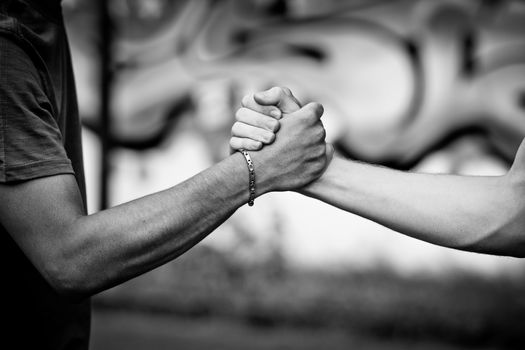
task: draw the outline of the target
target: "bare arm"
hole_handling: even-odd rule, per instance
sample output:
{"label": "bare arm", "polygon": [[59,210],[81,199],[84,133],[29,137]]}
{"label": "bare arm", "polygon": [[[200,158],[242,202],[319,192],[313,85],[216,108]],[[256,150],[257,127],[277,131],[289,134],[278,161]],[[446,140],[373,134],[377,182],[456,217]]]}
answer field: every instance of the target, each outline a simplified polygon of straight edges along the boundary
{"label": "bare arm", "polygon": [[[35,266],[53,287],[62,294],[78,297],[89,295],[113,286],[154,268],[182,254],[206,236],[248,200],[248,171],[245,159],[238,152],[223,161],[182,183],[171,188],[89,216],[85,215],[77,184],[72,175],[60,175],[33,180],[14,185],[0,185],[0,221]],[[319,177],[326,165],[326,160],[324,140],[318,136],[324,129],[319,121],[320,109],[313,105],[297,112],[297,118],[291,118],[282,126],[290,136],[297,132],[306,133],[310,137],[303,139],[283,136],[262,151],[250,153],[255,164],[257,179],[257,195],[276,190],[286,190],[302,186]]]}
{"label": "bare arm", "polygon": [[82,202],[74,176],[62,175],[39,179],[19,184],[0,187],[0,192],[3,199],[2,212],[2,223],[29,258],[49,282],[59,290],[68,294],[91,294],[114,285],[151,269],[181,254],[202,239],[246,201],[247,175],[246,165],[240,154],[236,154],[217,165],[173,188],[88,216],[82,212]]}
{"label": "bare arm", "polygon": [[[525,257],[525,173],[522,166],[516,165],[507,175],[499,177],[484,177],[422,174],[402,172],[346,160],[339,158],[334,158],[324,175],[317,181],[303,189],[303,193],[345,210],[372,220],[409,236],[439,245],[470,251],[492,254]],[[525,142],[520,152],[525,152]]]}
{"label": "bare arm", "polygon": [[[511,170],[503,177],[483,177],[422,174],[403,172],[338,158],[334,158],[323,175],[318,180],[298,191],[306,195],[377,222],[409,236],[443,246],[483,253],[524,257],[525,253],[525,140],[521,146]],[[288,91],[274,88],[256,96],[257,104],[253,98],[248,107],[261,113],[266,113],[258,104],[271,105],[280,105],[287,99],[289,106],[292,101],[289,97]],[[257,140],[257,134],[251,129],[236,128],[233,148],[238,144],[249,144],[245,139]],[[249,116],[243,115],[236,117],[243,123],[273,131],[254,113]],[[253,119],[257,119],[257,124],[253,123]],[[297,104],[291,110],[298,108]]]}

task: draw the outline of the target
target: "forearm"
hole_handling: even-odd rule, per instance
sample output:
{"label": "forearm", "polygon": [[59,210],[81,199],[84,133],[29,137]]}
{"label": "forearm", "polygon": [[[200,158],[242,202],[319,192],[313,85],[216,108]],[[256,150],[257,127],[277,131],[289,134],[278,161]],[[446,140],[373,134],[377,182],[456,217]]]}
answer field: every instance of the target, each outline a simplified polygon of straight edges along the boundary
{"label": "forearm", "polygon": [[342,209],[370,219],[404,234],[439,245],[466,250],[497,254],[514,255],[521,255],[524,250],[522,229],[523,219],[518,219],[523,211],[521,195],[506,177],[475,177],[406,173],[335,158],[321,179],[302,190],[306,195],[319,199]]}
{"label": "forearm", "polygon": [[80,217],[70,227],[74,239],[64,251],[69,254],[64,261],[75,261],[78,279],[67,276],[69,283],[79,283],[72,288],[84,290],[90,294],[105,289],[150,270],[180,255],[205,237],[232,214],[237,208],[246,203],[248,196],[248,173],[245,161],[238,152],[218,164],[174,187],[92,215]]}

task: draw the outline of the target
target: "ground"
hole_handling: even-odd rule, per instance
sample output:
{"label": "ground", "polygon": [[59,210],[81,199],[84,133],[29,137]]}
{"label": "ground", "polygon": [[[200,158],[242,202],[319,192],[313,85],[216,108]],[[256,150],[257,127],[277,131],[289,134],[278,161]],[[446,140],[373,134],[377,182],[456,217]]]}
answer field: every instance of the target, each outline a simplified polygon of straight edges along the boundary
{"label": "ground", "polygon": [[[134,312],[95,310],[93,317],[91,350],[113,350],[117,349],[136,350],[157,350],[178,349],[191,350],[204,349],[225,350],[250,349],[254,350],[287,349],[315,350],[322,349],[329,350],[350,349],[389,350],[424,350],[455,350],[464,348],[447,344],[440,344],[435,341],[417,341],[409,339],[383,339],[362,334],[357,334],[340,329],[315,329],[291,327],[255,327],[224,318],[197,318],[189,319],[176,316]],[[491,347],[475,347],[479,350],[498,349]]]}

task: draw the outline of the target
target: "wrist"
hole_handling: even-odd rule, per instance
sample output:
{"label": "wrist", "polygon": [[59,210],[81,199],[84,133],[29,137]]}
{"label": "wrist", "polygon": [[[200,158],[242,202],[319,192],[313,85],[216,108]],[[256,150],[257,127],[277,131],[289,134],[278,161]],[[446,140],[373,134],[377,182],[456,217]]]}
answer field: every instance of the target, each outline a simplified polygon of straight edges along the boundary
{"label": "wrist", "polygon": [[312,197],[315,197],[317,193],[322,192],[325,187],[329,184],[333,182],[333,180],[336,176],[340,164],[343,160],[340,158],[334,156],[329,163],[321,176],[312,182],[307,185],[296,190],[300,194]]}
{"label": "wrist", "polygon": [[261,151],[250,151],[236,150],[235,155],[242,159],[243,165],[243,178],[245,175],[245,184],[241,185],[246,194],[246,198],[249,206],[253,206],[255,199],[266,193],[273,191],[274,189],[276,179],[271,170],[268,169],[268,163],[263,155]]}
{"label": "wrist", "polygon": [[277,180],[271,170],[271,165],[268,161],[264,155],[264,151],[249,151],[250,155],[254,165],[254,169],[256,174],[255,179],[255,194],[257,198],[262,195],[275,190],[275,185]]}
{"label": "wrist", "polygon": [[248,203],[249,207],[254,205],[254,201],[256,197],[256,183],[255,168],[249,152],[243,149],[239,149],[238,152],[242,154],[245,159],[248,170]]}

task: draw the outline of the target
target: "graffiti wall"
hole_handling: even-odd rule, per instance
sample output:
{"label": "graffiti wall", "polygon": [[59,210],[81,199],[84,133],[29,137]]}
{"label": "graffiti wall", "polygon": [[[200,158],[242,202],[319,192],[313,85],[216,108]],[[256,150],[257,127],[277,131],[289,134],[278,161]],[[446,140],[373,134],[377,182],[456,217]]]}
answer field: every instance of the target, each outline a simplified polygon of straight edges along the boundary
{"label": "graffiti wall", "polygon": [[[410,171],[480,175],[501,175],[511,166],[514,154],[525,135],[525,3],[518,1],[347,1],[281,0],[221,1],[113,0],[110,7],[115,26],[113,62],[110,198],[113,205],[174,185],[228,155],[227,143],[235,111],[243,95],[275,85],[290,87],[301,102],[318,101],[324,105],[327,137],[341,155],[359,160]],[[512,274],[524,267],[521,261],[459,252],[412,240],[368,221],[293,193],[274,193],[258,200],[255,208],[242,208],[203,243],[246,260],[266,259],[277,251],[288,265],[303,268],[338,270],[386,266],[402,273],[436,272],[466,269],[486,274]],[[97,178],[100,141],[98,124],[97,45],[102,39],[86,28],[96,15],[89,2],[71,0],[66,3],[85,135],[86,161],[89,165],[90,211],[96,210],[99,184]]]}

